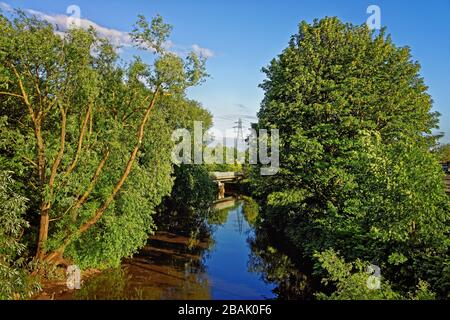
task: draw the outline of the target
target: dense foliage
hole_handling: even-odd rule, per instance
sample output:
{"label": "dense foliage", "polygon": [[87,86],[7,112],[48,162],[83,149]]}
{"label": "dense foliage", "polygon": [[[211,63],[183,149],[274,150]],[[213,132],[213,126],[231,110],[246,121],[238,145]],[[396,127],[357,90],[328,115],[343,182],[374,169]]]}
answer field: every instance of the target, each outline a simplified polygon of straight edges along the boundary
{"label": "dense foliage", "polygon": [[173,188],[170,196],[166,197],[159,209],[158,213],[155,219],[157,225],[160,230],[168,231],[196,238],[200,238],[208,235],[209,230],[208,221],[214,214],[212,207],[213,202],[217,199],[217,186],[210,177],[208,172],[204,166],[200,165],[181,165],[175,167],[174,173],[175,179]]}
{"label": "dense foliage", "polygon": [[[207,220],[213,214],[212,205],[217,196],[217,186],[211,179],[206,165],[201,165],[179,164],[174,166],[174,170],[173,174],[174,184],[170,194],[164,198],[155,215],[155,223],[159,230],[173,232],[193,237],[193,239],[205,236],[208,232]],[[171,118],[167,120],[172,122],[175,128],[181,128],[189,130],[192,138],[194,131],[194,121],[200,121],[205,131],[212,127],[212,115],[198,104],[194,101],[188,101],[189,108],[179,109],[179,113],[173,113],[177,110],[172,110]],[[191,141],[191,158],[194,159],[194,141]],[[205,142],[203,142],[202,148],[206,148]]]}
{"label": "dense foliage", "polygon": [[217,144],[216,146],[208,146],[204,148],[210,149],[206,152],[214,157],[205,159],[206,164],[205,165],[210,172],[243,172],[243,167],[242,163],[238,163],[237,159],[243,158],[244,152],[240,151],[236,151],[236,148],[232,147],[228,147],[221,144]]}
{"label": "dense foliage", "polygon": [[423,80],[419,75],[420,65],[412,60],[409,48],[397,48],[383,30],[377,35],[366,27],[342,23],[336,18],[325,18],[312,24],[302,23],[286,49],[264,71],[268,77],[261,86],[266,91],[259,115],[259,128],[278,128],[280,132],[280,171],[276,176],[262,177],[254,170],[255,193],[266,204],[262,214],[265,222],[285,234],[305,256],[312,257],[314,252],[334,248],[347,260],[363,259],[379,266],[384,277],[391,281],[393,288],[403,294],[414,291],[420,280],[427,281],[440,297],[449,295],[450,278],[449,243],[449,200],[444,190],[442,170],[430,149],[436,142],[430,131],[437,125],[437,114],[431,113],[432,101]]}
{"label": "dense foliage", "polygon": [[438,157],[441,162],[450,162],[450,144],[444,144],[439,146],[434,150]]}
{"label": "dense foliage", "polygon": [[107,40],[98,37],[94,29],[84,30],[71,27],[63,36],[51,24],[19,11],[11,16],[0,16],[0,168],[13,172],[18,193],[29,199],[28,209],[24,217],[32,225],[27,234],[28,246],[40,261],[62,263],[71,260],[83,268],[117,266],[121,258],[130,255],[143,246],[155,228],[153,216],[163,197],[170,194],[173,185],[171,151],[174,143],[171,139],[172,131],[185,123],[183,115],[189,115],[190,119],[208,114],[198,103],[188,100],[185,95],[186,88],[199,84],[206,75],[204,68],[205,61],[193,53],[183,58],[165,50],[164,46],[172,29],[158,16],[150,21],[140,16],[131,35],[136,46],[153,54],[150,66],[137,57],[128,63],[120,61],[115,49]]}
{"label": "dense foliage", "polygon": [[27,298],[36,291],[40,287],[29,276],[27,272],[24,258],[26,247],[21,240],[25,230],[29,225],[23,217],[26,209],[26,199],[16,193],[11,189],[14,183],[8,172],[0,171],[0,273],[0,300],[9,299],[16,299]]}
{"label": "dense foliage", "polygon": [[[403,300],[407,299],[418,300],[431,300],[435,299],[435,294],[429,291],[428,284],[422,281],[419,282],[415,291],[404,295],[394,291],[388,281],[382,281],[381,277],[372,276],[376,280],[371,280],[368,275],[367,271],[369,264],[362,261],[358,260],[353,263],[347,263],[341,258],[331,248],[315,256],[329,275],[323,281],[326,285],[330,282],[336,284],[336,290],[329,296],[323,293],[316,293],[317,299],[328,300]],[[379,284],[379,288],[373,289]]]}

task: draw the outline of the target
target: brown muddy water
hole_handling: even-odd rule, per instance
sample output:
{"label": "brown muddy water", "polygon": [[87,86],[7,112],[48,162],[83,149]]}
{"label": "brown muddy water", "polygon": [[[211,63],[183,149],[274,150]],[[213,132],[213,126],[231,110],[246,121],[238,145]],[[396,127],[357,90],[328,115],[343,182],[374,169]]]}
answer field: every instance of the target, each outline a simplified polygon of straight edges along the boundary
{"label": "brown muddy water", "polygon": [[186,237],[163,232],[159,232],[152,237],[147,245],[133,258],[124,260],[120,268],[105,271],[88,277],[83,281],[81,289],[72,291],[67,289],[61,284],[39,298],[43,299],[108,300],[130,300],[188,299],[192,300],[227,299],[309,299],[311,295],[308,278],[301,273],[289,257],[277,251],[266,234],[258,232],[252,227],[253,213],[246,208],[246,201],[232,199],[216,204],[219,216],[215,222],[211,237],[202,241],[194,241]]}

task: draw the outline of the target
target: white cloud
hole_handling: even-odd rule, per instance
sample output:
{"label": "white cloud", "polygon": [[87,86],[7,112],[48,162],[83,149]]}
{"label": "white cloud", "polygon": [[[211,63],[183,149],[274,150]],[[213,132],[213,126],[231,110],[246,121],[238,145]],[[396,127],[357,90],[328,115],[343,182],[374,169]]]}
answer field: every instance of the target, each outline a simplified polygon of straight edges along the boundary
{"label": "white cloud", "polygon": [[[113,45],[117,47],[132,47],[132,40],[128,32],[105,27],[98,24],[91,20],[83,18],[74,18],[73,16],[62,14],[51,14],[31,9],[24,9],[25,12],[31,15],[34,15],[56,26],[58,35],[64,36],[64,34],[70,27],[74,23],[81,28],[86,29],[93,27],[97,32],[100,37],[109,39]],[[214,56],[214,52],[208,48],[203,48],[196,44],[193,44],[190,48],[199,55],[205,58],[209,58]],[[186,47],[180,46],[173,43],[169,40],[164,45],[164,49],[174,51],[174,53],[183,55],[187,53]],[[0,8],[9,12],[13,11],[13,7],[5,2],[0,2]]]}
{"label": "white cloud", "polygon": [[192,50],[199,55],[204,58],[210,58],[214,56],[214,52],[211,50],[207,48],[203,48],[196,44],[195,44],[191,46]]}
{"label": "white cloud", "polygon": [[31,15],[34,15],[56,26],[59,31],[63,32],[67,31],[70,26],[74,23],[78,26],[84,29],[88,29],[91,27],[95,29],[100,37],[109,39],[113,45],[118,46],[130,47],[132,44],[131,38],[128,32],[121,31],[114,29],[101,26],[94,22],[90,20],[82,18],[76,19],[72,17],[67,15],[57,14],[53,15],[30,9],[23,10]]}
{"label": "white cloud", "polygon": [[10,12],[14,9],[8,4],[3,2],[2,2],[0,2],[0,9]]}

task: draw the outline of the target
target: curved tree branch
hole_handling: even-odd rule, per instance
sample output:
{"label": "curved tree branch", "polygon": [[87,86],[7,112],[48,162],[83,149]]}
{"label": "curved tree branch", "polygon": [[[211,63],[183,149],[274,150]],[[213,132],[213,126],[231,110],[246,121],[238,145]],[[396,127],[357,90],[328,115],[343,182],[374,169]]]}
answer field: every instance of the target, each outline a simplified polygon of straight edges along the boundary
{"label": "curved tree branch", "polygon": [[89,120],[91,112],[92,106],[90,103],[89,106],[83,121],[82,126],[80,132],[77,148],[74,158],[72,162],[67,169],[63,177],[63,179],[65,178],[72,173],[76,166],[82,149],[84,138],[86,133]]}

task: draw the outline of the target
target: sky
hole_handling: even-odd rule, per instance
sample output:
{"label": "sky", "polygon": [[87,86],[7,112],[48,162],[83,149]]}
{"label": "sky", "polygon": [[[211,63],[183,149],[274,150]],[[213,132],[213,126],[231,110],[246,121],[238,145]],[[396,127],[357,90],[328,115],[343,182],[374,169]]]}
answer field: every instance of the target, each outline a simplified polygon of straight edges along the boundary
{"label": "sky", "polygon": [[297,32],[299,23],[303,20],[311,22],[316,18],[335,16],[346,22],[357,24],[365,23],[371,14],[366,12],[369,5],[377,5],[381,10],[381,24],[386,27],[396,45],[412,48],[413,59],[419,61],[422,66],[421,74],[424,78],[434,102],[433,110],[441,113],[439,132],[447,133],[442,142],[450,142],[450,0],[408,1],[399,0],[389,1],[338,0],[334,1],[314,0],[168,0],[129,0],[125,1],[81,0],[60,1],[40,0],[0,0],[0,8],[6,9],[10,7],[26,9],[54,22],[73,14],[73,5],[77,6],[86,25],[93,24],[105,35],[124,46],[121,52],[125,60],[133,54],[127,34],[132,28],[138,14],[142,14],[149,18],[159,14],[173,27],[170,49],[181,53],[193,50],[209,58],[207,66],[210,77],[204,85],[189,90],[188,94],[190,98],[200,101],[214,116],[215,127],[223,131],[233,127],[238,118],[242,118],[246,126],[255,121],[264,92],[257,86],[264,80],[263,68],[286,47],[291,35]]}

